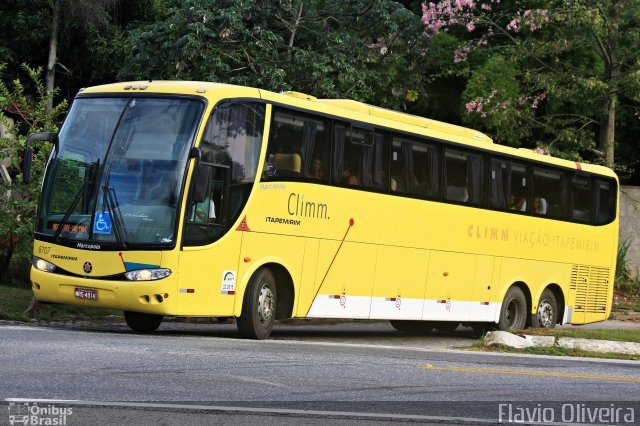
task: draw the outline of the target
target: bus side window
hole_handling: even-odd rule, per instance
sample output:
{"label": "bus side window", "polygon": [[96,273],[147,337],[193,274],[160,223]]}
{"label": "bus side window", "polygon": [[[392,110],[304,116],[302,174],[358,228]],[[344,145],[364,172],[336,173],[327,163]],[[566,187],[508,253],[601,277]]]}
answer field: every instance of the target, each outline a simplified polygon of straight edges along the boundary
{"label": "bus side window", "polygon": [[439,154],[436,146],[401,135],[394,135],[392,148],[391,181],[391,191],[428,198],[438,198],[440,193],[439,183],[440,177]]}
{"label": "bus side window", "polygon": [[494,158],[491,163],[490,207],[502,210],[527,211],[528,183],[527,170],[527,166],[524,164],[504,159],[498,159]]}
{"label": "bus side window", "polygon": [[483,200],[484,184],[484,158],[480,155],[447,148],[445,148],[445,198],[450,201],[459,202],[476,205],[482,204]]}
{"label": "bus side window", "polygon": [[597,225],[601,225],[609,223],[615,218],[616,202],[616,185],[614,180],[610,180],[594,179],[595,195],[595,214],[596,212],[595,222]]}
{"label": "bus side window", "polygon": [[239,216],[246,203],[258,170],[258,164],[261,147],[264,123],[265,105],[257,103],[229,103],[217,105],[208,120],[200,147],[201,157],[198,165],[209,170],[207,179],[200,183],[207,188],[203,199],[195,196],[195,182],[191,186],[186,214],[186,225],[183,231],[183,245],[188,246],[205,245],[215,241],[227,232],[229,228]]}
{"label": "bus side window", "polygon": [[328,181],[329,175],[328,169],[330,127],[330,121],[324,118],[298,112],[286,110],[282,108],[274,107],[266,160],[262,170],[262,180],[276,180],[280,179],[322,181]]}
{"label": "bus side window", "polygon": [[351,132],[351,143],[345,145],[344,155],[345,161],[342,183],[347,184],[355,184],[365,188],[377,190],[386,190],[386,177],[383,173],[386,168],[385,160],[388,155],[386,150],[384,134],[380,133],[374,134],[373,129],[359,128],[352,125]]}
{"label": "bus side window", "polygon": [[569,199],[568,190],[568,181],[566,173],[563,171],[540,167],[534,167],[533,178],[533,191],[536,197],[544,198],[546,205],[546,211],[545,215],[552,218],[563,219],[568,218],[569,214],[567,203]]}
{"label": "bus side window", "polygon": [[587,223],[592,221],[592,206],[591,208],[592,194],[589,176],[576,174],[572,180],[572,201],[573,219],[580,222]]}

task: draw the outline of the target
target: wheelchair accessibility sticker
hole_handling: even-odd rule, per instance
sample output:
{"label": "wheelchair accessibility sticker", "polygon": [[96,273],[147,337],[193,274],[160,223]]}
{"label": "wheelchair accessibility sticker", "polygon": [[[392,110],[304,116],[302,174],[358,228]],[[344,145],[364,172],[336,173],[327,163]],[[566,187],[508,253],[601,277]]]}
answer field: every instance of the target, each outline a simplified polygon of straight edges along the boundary
{"label": "wheelchair accessibility sticker", "polygon": [[99,234],[110,234],[112,227],[111,220],[109,212],[103,212],[97,211],[95,214],[93,232]]}

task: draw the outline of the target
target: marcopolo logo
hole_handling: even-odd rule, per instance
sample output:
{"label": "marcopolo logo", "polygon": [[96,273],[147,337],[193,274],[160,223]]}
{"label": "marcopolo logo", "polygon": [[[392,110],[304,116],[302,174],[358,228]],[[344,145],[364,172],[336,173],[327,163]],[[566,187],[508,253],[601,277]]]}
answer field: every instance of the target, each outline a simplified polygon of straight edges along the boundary
{"label": "marcopolo logo", "polygon": [[8,409],[9,411],[9,425],[43,425],[62,426],[67,425],[68,417],[73,414],[73,408],[69,407],[61,407],[51,404],[45,406],[41,406],[36,403],[30,403],[9,403]]}

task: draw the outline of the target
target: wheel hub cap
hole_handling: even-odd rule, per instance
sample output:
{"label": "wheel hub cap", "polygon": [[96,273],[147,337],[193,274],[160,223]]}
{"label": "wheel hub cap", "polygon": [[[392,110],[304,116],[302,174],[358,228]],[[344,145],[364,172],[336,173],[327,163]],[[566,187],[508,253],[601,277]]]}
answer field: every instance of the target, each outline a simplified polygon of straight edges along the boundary
{"label": "wheel hub cap", "polygon": [[508,319],[508,324],[510,328],[514,325],[518,317],[518,313],[519,309],[517,301],[511,300],[507,306],[506,315],[507,321]]}
{"label": "wheel hub cap", "polygon": [[273,294],[270,288],[266,286],[262,286],[258,299],[258,316],[260,323],[264,324],[269,322],[273,316],[274,302]]}
{"label": "wheel hub cap", "polygon": [[553,309],[551,305],[546,299],[540,302],[538,310],[538,314],[537,314],[539,323],[543,328],[548,328],[552,326],[553,318]]}

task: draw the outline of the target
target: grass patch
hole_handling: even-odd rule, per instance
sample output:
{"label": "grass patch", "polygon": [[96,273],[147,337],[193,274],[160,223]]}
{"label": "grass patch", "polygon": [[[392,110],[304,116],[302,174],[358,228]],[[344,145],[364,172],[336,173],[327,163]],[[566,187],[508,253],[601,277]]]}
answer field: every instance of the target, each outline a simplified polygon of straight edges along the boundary
{"label": "grass patch", "polygon": [[44,321],[96,320],[106,320],[106,319],[118,321],[123,319],[121,311],[98,308],[89,308],[71,305],[51,304],[46,304],[40,303],[34,310],[31,317],[22,315],[29,305],[33,295],[30,289],[12,287],[0,285],[0,319],[18,321],[29,321],[33,319]]}
{"label": "grass patch", "polygon": [[558,328],[554,329],[527,329],[521,334],[544,336],[566,337],[573,338],[595,339],[600,340],[618,341],[633,342],[640,343],[640,330],[636,329],[601,330],[599,329],[563,329]]}
{"label": "grass patch", "polygon": [[484,347],[481,341],[474,346],[470,348],[471,350],[487,352],[516,353],[524,354],[541,355],[561,356],[580,357],[607,359],[632,360],[640,360],[640,355],[635,355],[616,353],[610,353],[586,351],[582,350],[558,347],[551,347],[547,348],[543,347],[534,347],[522,349],[511,348],[511,347],[500,345],[493,345],[489,347]]}
{"label": "grass patch", "polygon": [[[518,349],[502,345],[484,346],[483,338],[471,348],[471,350],[490,352],[519,353],[523,354],[561,356],[580,357],[607,359],[634,360],[640,360],[640,355],[606,352],[596,352],[555,346],[551,347],[533,347],[522,349]],[[640,343],[640,330],[630,329],[611,330],[589,329],[546,329],[541,328],[537,329],[525,329],[522,334],[538,336],[547,336],[587,339],[630,342]]]}

